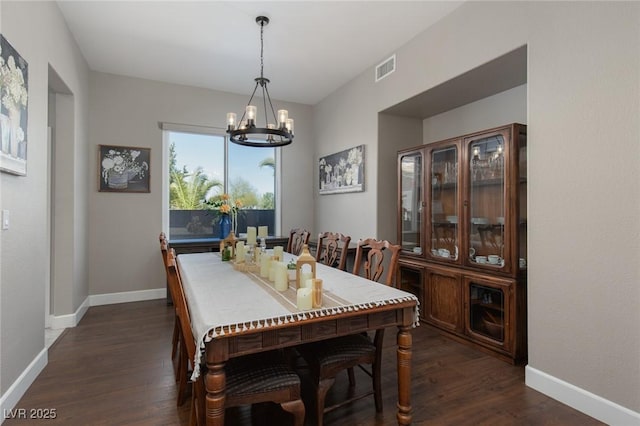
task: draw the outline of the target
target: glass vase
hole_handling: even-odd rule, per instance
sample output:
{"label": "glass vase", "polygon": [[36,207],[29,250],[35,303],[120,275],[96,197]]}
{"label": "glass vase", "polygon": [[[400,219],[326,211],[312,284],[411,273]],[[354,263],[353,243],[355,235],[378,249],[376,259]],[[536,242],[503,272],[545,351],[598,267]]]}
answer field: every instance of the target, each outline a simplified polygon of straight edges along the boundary
{"label": "glass vase", "polygon": [[220,239],[224,239],[225,238],[229,235],[231,228],[231,220],[229,215],[227,214],[222,214],[221,220],[220,223],[220,236],[219,234]]}

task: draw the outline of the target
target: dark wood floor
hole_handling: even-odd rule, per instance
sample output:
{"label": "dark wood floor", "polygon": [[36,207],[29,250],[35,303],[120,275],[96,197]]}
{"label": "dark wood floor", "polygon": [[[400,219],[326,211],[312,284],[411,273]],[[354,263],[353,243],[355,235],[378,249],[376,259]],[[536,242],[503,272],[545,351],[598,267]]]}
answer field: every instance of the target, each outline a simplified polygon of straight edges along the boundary
{"label": "dark wood floor", "polygon": [[[15,408],[56,410],[56,420],[8,419],[3,425],[47,424],[55,425],[186,425],[188,421],[188,405],[176,408],[176,388],[169,356],[172,327],[172,309],[163,300],[91,307],[78,326],[67,330],[49,351],[49,363]],[[511,365],[440,335],[428,326],[421,326],[413,331],[413,380],[412,400],[414,425],[597,425],[601,423],[529,388],[524,385],[524,368]],[[325,425],[396,425],[395,330],[388,330],[385,337],[384,413],[376,416],[371,397],[325,415]],[[266,415],[253,416],[255,422],[267,425],[290,425],[287,414],[274,407],[267,407]],[[251,424],[251,409],[228,409],[227,424],[236,426]],[[345,375],[331,391],[331,399],[340,399],[347,392]],[[314,424],[312,404],[307,403],[307,425]],[[362,376],[357,386],[365,386],[369,383]],[[305,382],[305,394],[309,388]]]}

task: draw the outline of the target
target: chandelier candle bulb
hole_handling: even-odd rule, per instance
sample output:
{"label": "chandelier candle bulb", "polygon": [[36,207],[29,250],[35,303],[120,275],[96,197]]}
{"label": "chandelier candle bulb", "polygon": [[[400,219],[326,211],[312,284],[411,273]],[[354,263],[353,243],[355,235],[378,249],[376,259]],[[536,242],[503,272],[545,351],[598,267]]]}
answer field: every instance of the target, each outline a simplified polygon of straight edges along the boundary
{"label": "chandelier candle bulb", "polygon": [[227,128],[230,130],[235,130],[236,125],[236,121],[237,117],[236,113],[235,113],[229,112],[231,113],[227,113]]}
{"label": "chandelier candle bulb", "polygon": [[299,288],[297,291],[297,306],[298,310],[310,310],[312,307],[312,288]]}
{"label": "chandelier candle bulb", "polygon": [[276,290],[281,292],[288,290],[288,280],[287,267],[286,263],[282,262],[275,262],[275,286]]}
{"label": "chandelier candle bulb", "polygon": [[267,238],[268,236],[268,226],[259,226],[258,229],[258,237],[261,238]]}
{"label": "chandelier candle bulb", "polygon": [[288,131],[292,134],[294,134],[294,120],[290,118],[286,120],[286,127]]}
{"label": "chandelier candle bulb", "polygon": [[246,114],[247,122],[249,126],[255,125],[256,120],[257,110],[256,106],[251,105],[247,105],[246,108]]}
{"label": "chandelier candle bulb", "polygon": [[288,111],[283,109],[277,111],[278,117],[278,124],[280,128],[286,128],[286,122],[288,118]]}

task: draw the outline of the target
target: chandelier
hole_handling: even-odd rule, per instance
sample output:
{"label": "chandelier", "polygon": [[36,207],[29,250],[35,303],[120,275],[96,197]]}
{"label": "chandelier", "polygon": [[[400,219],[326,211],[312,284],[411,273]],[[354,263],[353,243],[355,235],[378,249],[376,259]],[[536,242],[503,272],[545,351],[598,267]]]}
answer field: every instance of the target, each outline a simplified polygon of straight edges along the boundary
{"label": "chandelier", "polygon": [[[288,145],[292,142],[294,135],[294,128],[293,119],[289,118],[287,110],[282,109],[275,112],[270,97],[267,86],[270,80],[263,76],[263,34],[264,28],[269,22],[269,18],[262,16],[258,16],[255,21],[260,27],[260,77],[255,78],[255,87],[243,114],[238,122],[236,113],[227,113],[227,132],[230,136],[230,140],[237,144],[255,147],[276,147]],[[257,88],[261,86],[264,112],[264,126],[258,126],[257,114],[258,108],[252,104]]]}

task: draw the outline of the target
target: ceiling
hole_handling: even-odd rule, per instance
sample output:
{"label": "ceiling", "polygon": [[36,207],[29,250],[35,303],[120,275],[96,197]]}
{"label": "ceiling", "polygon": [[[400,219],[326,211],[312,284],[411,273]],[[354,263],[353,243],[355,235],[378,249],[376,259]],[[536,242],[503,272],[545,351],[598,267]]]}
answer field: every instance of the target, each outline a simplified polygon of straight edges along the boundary
{"label": "ceiling", "polygon": [[397,49],[461,5],[461,1],[178,1],[60,1],[58,5],[91,70],[249,95],[260,72],[260,28],[255,22],[255,17],[261,15],[269,17],[271,21],[264,31],[264,76],[270,79],[269,92],[274,99],[313,105],[370,67],[372,80],[374,76],[373,67],[388,58]]}

